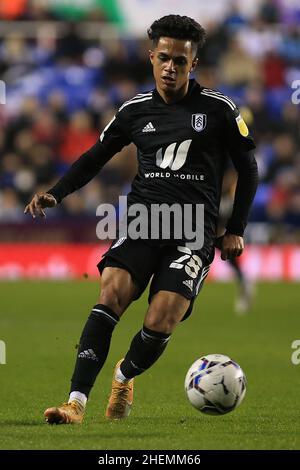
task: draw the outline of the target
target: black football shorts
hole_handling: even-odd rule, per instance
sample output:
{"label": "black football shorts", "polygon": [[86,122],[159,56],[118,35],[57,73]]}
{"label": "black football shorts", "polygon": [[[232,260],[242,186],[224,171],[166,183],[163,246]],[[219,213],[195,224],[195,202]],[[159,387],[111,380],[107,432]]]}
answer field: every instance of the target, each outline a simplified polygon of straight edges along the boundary
{"label": "black football shorts", "polygon": [[105,267],[117,267],[125,269],[130,273],[134,281],[138,287],[138,291],[135,300],[142,294],[151,280],[149,295],[148,300],[150,304],[152,296],[161,290],[169,291],[179,293],[191,301],[190,306],[184,317],[185,320],[191,313],[194,301],[201,289],[204,281],[209,271],[210,265],[203,261],[199,255],[199,251],[190,249],[184,246],[168,245],[151,245],[140,239],[136,240],[122,238],[112,244],[99,263],[98,267],[100,275]]}

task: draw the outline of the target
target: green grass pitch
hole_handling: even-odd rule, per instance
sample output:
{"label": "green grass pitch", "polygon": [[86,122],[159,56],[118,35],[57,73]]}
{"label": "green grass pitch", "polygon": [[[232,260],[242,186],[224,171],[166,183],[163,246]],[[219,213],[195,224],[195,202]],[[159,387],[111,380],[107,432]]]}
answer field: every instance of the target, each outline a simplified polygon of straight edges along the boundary
{"label": "green grass pitch", "polygon": [[[99,450],[130,449],[300,449],[300,365],[293,365],[291,361],[293,340],[300,339],[299,284],[258,284],[256,301],[249,316],[238,317],[233,313],[234,285],[207,283],[196,303],[192,317],[177,328],[163,356],[152,369],[136,379],[135,400],[130,417],[122,422],[107,422],[104,417],[114,364],[126,352],[132,337],[140,329],[147,304],[145,296],[131,306],[114,333],[109,357],[96,383],[89,401],[85,421],[82,426],[49,426],[43,422],[43,409],[66,401],[75,355],[75,347],[90,309],[97,302],[98,283],[86,280],[67,282],[0,282],[1,300],[0,337],[6,344],[7,364],[0,367],[0,449],[95,449]],[[210,353],[223,353],[235,359],[245,371],[248,382],[245,400],[237,410],[221,417],[205,416],[193,409],[186,399],[183,387],[185,374],[192,362],[202,355]]]}

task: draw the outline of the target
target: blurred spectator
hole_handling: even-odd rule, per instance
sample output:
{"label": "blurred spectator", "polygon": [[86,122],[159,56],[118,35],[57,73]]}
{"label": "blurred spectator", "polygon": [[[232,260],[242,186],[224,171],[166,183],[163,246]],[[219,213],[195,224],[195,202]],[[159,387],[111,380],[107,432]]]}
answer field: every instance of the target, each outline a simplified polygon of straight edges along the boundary
{"label": "blurred spectator", "polygon": [[29,20],[44,20],[55,19],[55,16],[49,7],[52,1],[53,0],[26,0],[30,3],[29,4],[26,14],[26,18]]}
{"label": "blurred spectator", "polygon": [[293,172],[293,168],[294,160],[296,149],[296,145],[294,139],[288,134],[281,134],[276,137],[274,141],[273,152],[273,157],[268,169],[268,170],[264,179],[265,182],[274,182],[276,186],[276,178],[281,172],[285,170],[289,170]]}
{"label": "blurred spectator", "polygon": [[17,154],[13,153],[7,153],[2,156],[1,163],[0,186],[0,188],[4,188],[9,187],[14,188],[14,178],[17,173],[22,167],[22,161],[21,157]]}
{"label": "blurred spectator", "polygon": [[58,40],[56,55],[58,60],[62,60],[66,61],[67,60],[76,62],[81,63],[83,54],[85,49],[85,43],[79,36],[76,29],[76,25],[72,23],[67,25],[67,29],[64,33],[62,38]]}
{"label": "blurred spectator", "polygon": [[282,111],[282,116],[281,129],[285,132],[290,134],[294,138],[297,143],[298,148],[299,147],[300,141],[300,106],[295,106],[292,102],[288,102],[283,104]]}
{"label": "blurred spectator", "polygon": [[16,192],[11,188],[6,188],[1,191],[0,196],[0,217],[1,221],[6,222],[17,222],[21,220],[23,215],[23,206],[20,202]]}
{"label": "blurred spectator", "polygon": [[65,163],[72,163],[78,156],[86,151],[93,145],[94,145],[100,134],[93,129],[91,116],[86,111],[79,111],[71,116],[70,122],[62,133],[62,143],[59,150],[61,160]]}
{"label": "blurred spectator", "polygon": [[247,24],[247,19],[241,11],[237,3],[238,2],[233,2],[231,5],[230,11],[229,11],[224,20],[224,26],[229,30],[233,32],[237,30]]}
{"label": "blurred spectator", "polygon": [[247,53],[241,46],[237,38],[233,37],[229,42],[227,51],[222,56],[220,60],[220,78],[224,84],[234,87],[239,87],[244,86],[248,83],[260,80],[262,76],[261,64]]}
{"label": "blurred spectator", "polygon": [[33,170],[36,180],[36,184],[49,184],[55,175],[54,154],[49,146],[43,145],[35,145],[31,152],[29,159],[27,160],[29,167]]}
{"label": "blurred spectator", "polygon": [[2,77],[6,83],[11,83],[16,80],[24,74],[28,73],[31,69],[33,65],[33,57],[32,50],[27,44],[24,38],[21,33],[17,32],[13,32],[6,37],[2,43],[0,47],[0,61],[1,65]]}
{"label": "blurred spectator", "polygon": [[265,0],[260,7],[258,14],[262,19],[265,23],[274,24],[276,24],[280,22],[280,13],[278,5],[274,0]]}
{"label": "blurred spectator", "polygon": [[226,51],[227,47],[228,38],[229,34],[224,26],[219,24],[216,22],[210,21],[206,26],[206,31],[207,37],[204,46],[201,50],[199,55],[200,59],[200,64],[203,64],[207,66],[216,66],[221,58],[223,52]]}
{"label": "blurred spectator", "polygon": [[44,24],[37,29],[36,45],[33,50],[34,60],[42,66],[49,66],[53,65],[56,52],[57,44],[57,36],[55,28],[50,24],[46,25]]}
{"label": "blurred spectator", "polygon": [[62,91],[58,90],[57,90],[52,91],[49,95],[47,101],[47,105],[49,112],[52,112],[56,119],[58,123],[63,123],[67,122],[67,117],[66,100],[65,96]]}
{"label": "blurred spectator", "polygon": [[263,79],[265,87],[269,89],[273,88],[282,87],[285,85],[285,74],[286,70],[285,61],[276,53],[273,50],[272,52],[268,52],[265,56],[263,60],[262,67]]}
{"label": "blurred spectator", "polygon": [[285,60],[289,62],[290,65],[295,65],[300,66],[300,25],[296,24],[289,27],[283,38],[280,48],[281,55]]}
{"label": "blurred spectator", "polygon": [[292,168],[287,168],[276,175],[275,184],[271,192],[270,198],[267,204],[267,213],[271,220],[275,222],[283,222],[286,220],[288,207],[291,202],[292,197],[294,189],[297,187],[297,178]]}
{"label": "blurred spectator", "polygon": [[264,88],[261,83],[254,83],[245,88],[245,100],[253,116],[253,134],[255,139],[258,143],[262,140],[268,140],[272,138],[272,119],[268,111],[266,103],[266,97]]}
{"label": "blurred spectator", "polygon": [[256,17],[250,24],[249,26],[240,29],[237,34],[241,45],[248,54],[255,58],[259,59],[263,58],[266,53],[277,51],[281,43],[282,33],[276,26],[270,25],[265,24],[263,20],[259,17]]}
{"label": "blurred spectator", "polygon": [[39,142],[44,143],[50,145],[56,146],[59,141],[60,141],[59,130],[57,121],[52,113],[46,109],[40,109],[35,115],[33,121],[33,127],[32,127],[34,138]]}

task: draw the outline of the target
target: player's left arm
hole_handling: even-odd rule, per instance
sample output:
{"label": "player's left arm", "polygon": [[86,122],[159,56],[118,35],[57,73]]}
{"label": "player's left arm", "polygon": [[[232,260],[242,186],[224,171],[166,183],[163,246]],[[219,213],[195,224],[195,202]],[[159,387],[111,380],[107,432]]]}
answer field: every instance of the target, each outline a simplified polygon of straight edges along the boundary
{"label": "player's left arm", "polygon": [[235,111],[231,109],[227,111],[227,146],[230,157],[237,172],[238,176],[233,205],[232,213],[226,227],[226,232],[222,240],[221,251],[222,249],[221,258],[224,260],[241,255],[244,248],[244,242],[243,237],[252,203],[257,189],[258,181],[258,170],[254,152],[255,145],[246,125],[236,107]]}

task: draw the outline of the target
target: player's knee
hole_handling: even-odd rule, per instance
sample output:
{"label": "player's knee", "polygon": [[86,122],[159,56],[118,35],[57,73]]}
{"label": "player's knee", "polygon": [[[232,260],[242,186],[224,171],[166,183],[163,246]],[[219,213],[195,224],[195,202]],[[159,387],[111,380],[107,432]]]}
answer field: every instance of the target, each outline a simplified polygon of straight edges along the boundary
{"label": "player's knee", "polygon": [[124,302],[120,293],[115,285],[108,285],[106,286],[102,286],[99,301],[99,303],[107,306],[115,313],[120,316],[124,311],[126,307],[125,302]]}
{"label": "player's knee", "polygon": [[161,317],[160,315],[157,317],[153,316],[146,318],[144,323],[147,328],[153,331],[169,334],[172,333],[175,328],[179,322],[180,321],[176,320],[173,316],[169,316]]}
{"label": "player's knee", "polygon": [[158,309],[153,308],[147,313],[145,320],[145,326],[151,330],[163,333],[172,333],[175,328],[181,320],[185,312],[186,311],[177,310],[175,312],[172,308],[171,310],[162,307]]}
{"label": "player's knee", "polygon": [[179,295],[172,293],[167,294],[160,292],[153,299],[151,303],[145,319],[145,326],[148,328],[158,332],[171,333],[182,319],[186,312],[189,305],[190,301]]}
{"label": "player's knee", "polygon": [[111,277],[103,277],[101,284],[101,290],[99,302],[100,303],[107,306],[113,310],[117,315],[121,316],[125,309],[127,305],[127,299],[124,299],[124,296],[117,280]]}
{"label": "player's knee", "polygon": [[135,285],[134,285],[130,275],[128,272],[122,269],[114,268],[106,268],[103,272],[101,280],[101,291],[99,301],[99,303],[106,305],[112,309],[117,315],[121,316],[132,300],[133,300],[135,292]]}

